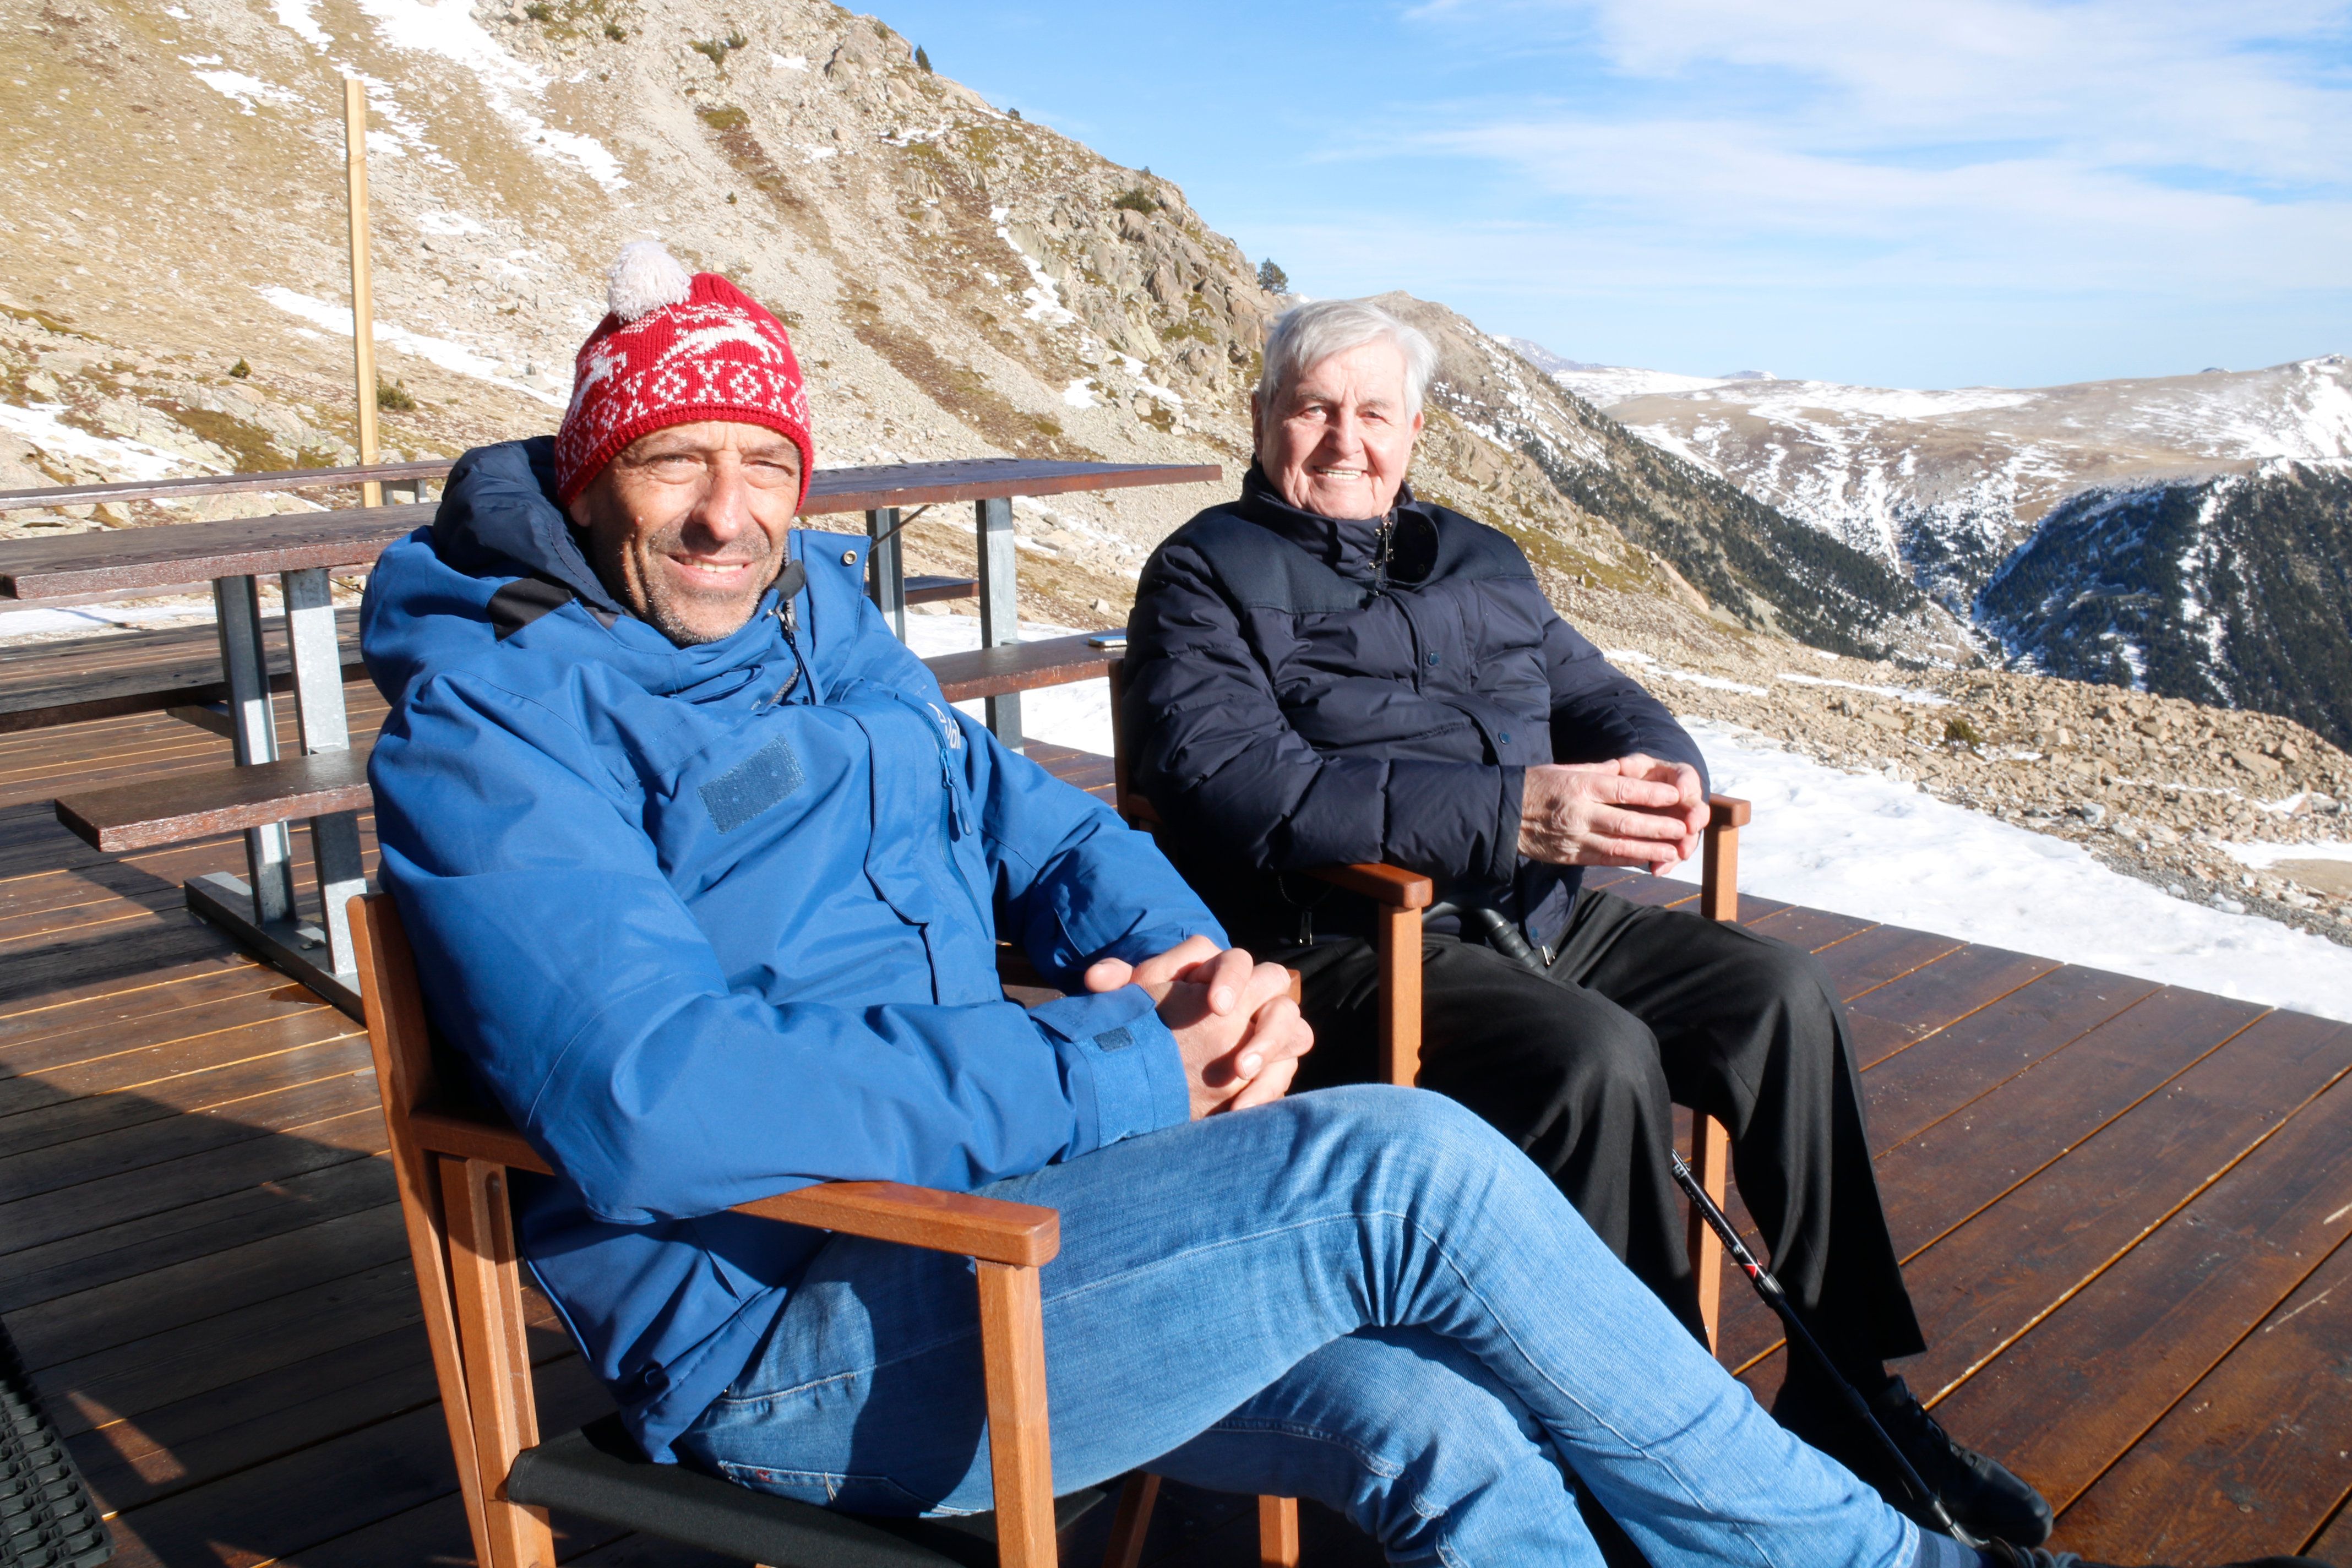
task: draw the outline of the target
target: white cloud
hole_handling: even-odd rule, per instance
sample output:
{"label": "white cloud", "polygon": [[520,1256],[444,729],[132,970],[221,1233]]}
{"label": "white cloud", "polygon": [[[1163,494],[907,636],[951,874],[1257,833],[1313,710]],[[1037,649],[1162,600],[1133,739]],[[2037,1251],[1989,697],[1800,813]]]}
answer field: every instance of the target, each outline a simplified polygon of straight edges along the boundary
{"label": "white cloud", "polygon": [[1335,153],[1344,158],[1417,151],[1499,164],[1544,197],[1542,230],[1572,226],[1580,250],[1636,271],[1650,247],[1684,254],[1706,246],[1749,284],[1800,271],[1815,279],[2116,290],[2212,288],[2341,289],[2340,257],[2352,238],[2352,89],[2325,63],[2352,29],[2352,7],[2310,0],[2252,0],[2243,5],[1969,0],[1900,5],[1872,0],[1433,0],[1409,14],[1434,42],[1470,47],[1508,34],[1524,49],[1553,52],[1593,89],[1553,100],[1435,104],[1411,127]]}

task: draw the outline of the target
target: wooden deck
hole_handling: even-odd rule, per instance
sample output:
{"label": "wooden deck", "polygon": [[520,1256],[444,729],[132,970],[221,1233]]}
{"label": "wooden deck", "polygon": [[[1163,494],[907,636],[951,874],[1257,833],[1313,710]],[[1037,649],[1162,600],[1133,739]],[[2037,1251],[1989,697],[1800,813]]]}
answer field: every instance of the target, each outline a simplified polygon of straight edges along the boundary
{"label": "wooden deck", "polygon": [[[469,1561],[361,1034],[348,1018],[235,952],[181,908],[184,877],[242,866],[236,839],[108,858],[87,850],[50,819],[55,794],[225,761],[226,742],[159,716],[131,716],[0,738],[0,1308],[104,1504],[126,1565],[341,1568]],[[2027,1473],[2062,1510],[2059,1542],[2113,1563],[2209,1562],[2299,1550],[2352,1563],[2352,1027],[1834,915],[1748,900],[1747,920],[1819,952],[1854,1010],[1883,1184],[1932,1351],[1904,1369],[1955,1431]],[[1178,1491],[1162,1503],[1152,1561],[1204,1567],[1255,1562],[1247,1501]],[[1771,1321],[1733,1283],[1727,1287],[1726,1353],[1761,1391],[1780,1374]],[[536,1341],[547,1420],[578,1421],[603,1399],[543,1319]],[[662,1544],[574,1528],[562,1534],[567,1562],[641,1568],[698,1561]],[[1309,1563],[1376,1563],[1370,1546],[1327,1516],[1310,1519]],[[1627,877],[1616,890],[1649,901],[1687,897],[1685,886]],[[1106,761],[1047,753],[1081,784],[1108,786]],[[1099,1518],[1074,1528],[1066,1561],[1098,1561]],[[382,703],[354,686],[354,725],[373,725]]]}

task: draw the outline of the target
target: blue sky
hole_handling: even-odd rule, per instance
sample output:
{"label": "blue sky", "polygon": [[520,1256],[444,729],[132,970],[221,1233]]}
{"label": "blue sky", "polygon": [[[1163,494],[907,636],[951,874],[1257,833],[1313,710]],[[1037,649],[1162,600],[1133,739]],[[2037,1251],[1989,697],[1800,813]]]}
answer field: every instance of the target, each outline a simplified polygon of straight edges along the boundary
{"label": "blue sky", "polygon": [[1316,296],[1406,289],[1576,359],[1709,374],[1746,368],[1889,386],[2021,385],[2256,365],[2352,350],[2352,0],[1214,0],[1104,5],[1098,0],[887,0],[879,14],[928,51],[937,68],[1118,160],[1177,180],[1206,219]]}

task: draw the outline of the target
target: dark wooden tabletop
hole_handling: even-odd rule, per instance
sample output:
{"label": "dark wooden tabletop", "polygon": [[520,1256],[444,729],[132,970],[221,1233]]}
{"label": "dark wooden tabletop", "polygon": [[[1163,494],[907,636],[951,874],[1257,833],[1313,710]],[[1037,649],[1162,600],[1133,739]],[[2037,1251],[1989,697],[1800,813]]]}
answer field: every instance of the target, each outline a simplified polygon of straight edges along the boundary
{"label": "dark wooden tabletop", "polygon": [[0,491],[0,511],[192,496],[293,489],[379,481],[436,478],[446,474],[456,462],[455,458],[435,458],[355,467],[187,476],[153,480],[121,481]]}
{"label": "dark wooden tabletop", "polygon": [[[194,580],[361,564],[431,518],[436,508],[429,503],[289,514],[0,542],[0,596],[28,600],[182,585]],[[803,513],[811,516],[950,501],[1213,481],[1223,475],[1218,465],[1084,464],[1013,459],[981,459],[818,470]]]}

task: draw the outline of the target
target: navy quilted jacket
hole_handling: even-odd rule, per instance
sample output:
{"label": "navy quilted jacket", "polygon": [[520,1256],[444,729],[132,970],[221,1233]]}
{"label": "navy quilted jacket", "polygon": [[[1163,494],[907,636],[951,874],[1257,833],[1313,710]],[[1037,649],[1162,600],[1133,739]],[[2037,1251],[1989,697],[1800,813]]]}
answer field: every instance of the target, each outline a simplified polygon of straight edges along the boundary
{"label": "navy quilted jacket", "polygon": [[1552,943],[1565,928],[1580,871],[1521,859],[1516,851],[1524,767],[1532,763],[1605,760],[1636,752],[1706,768],[1697,746],[1665,708],[1553,612],[1520,549],[1504,533],[1403,491],[1390,519],[1334,521],[1285,504],[1254,466],[1237,501],[1204,510],[1167,538],[1144,567],[1131,619],[1122,717],[1139,786],[1171,824],[1178,864],[1238,942],[1259,948],[1369,931],[1369,909],[1318,881],[1280,873],[1334,862],[1388,861],[1437,877],[1441,896],[1486,902],[1516,918],[1533,942]]}

